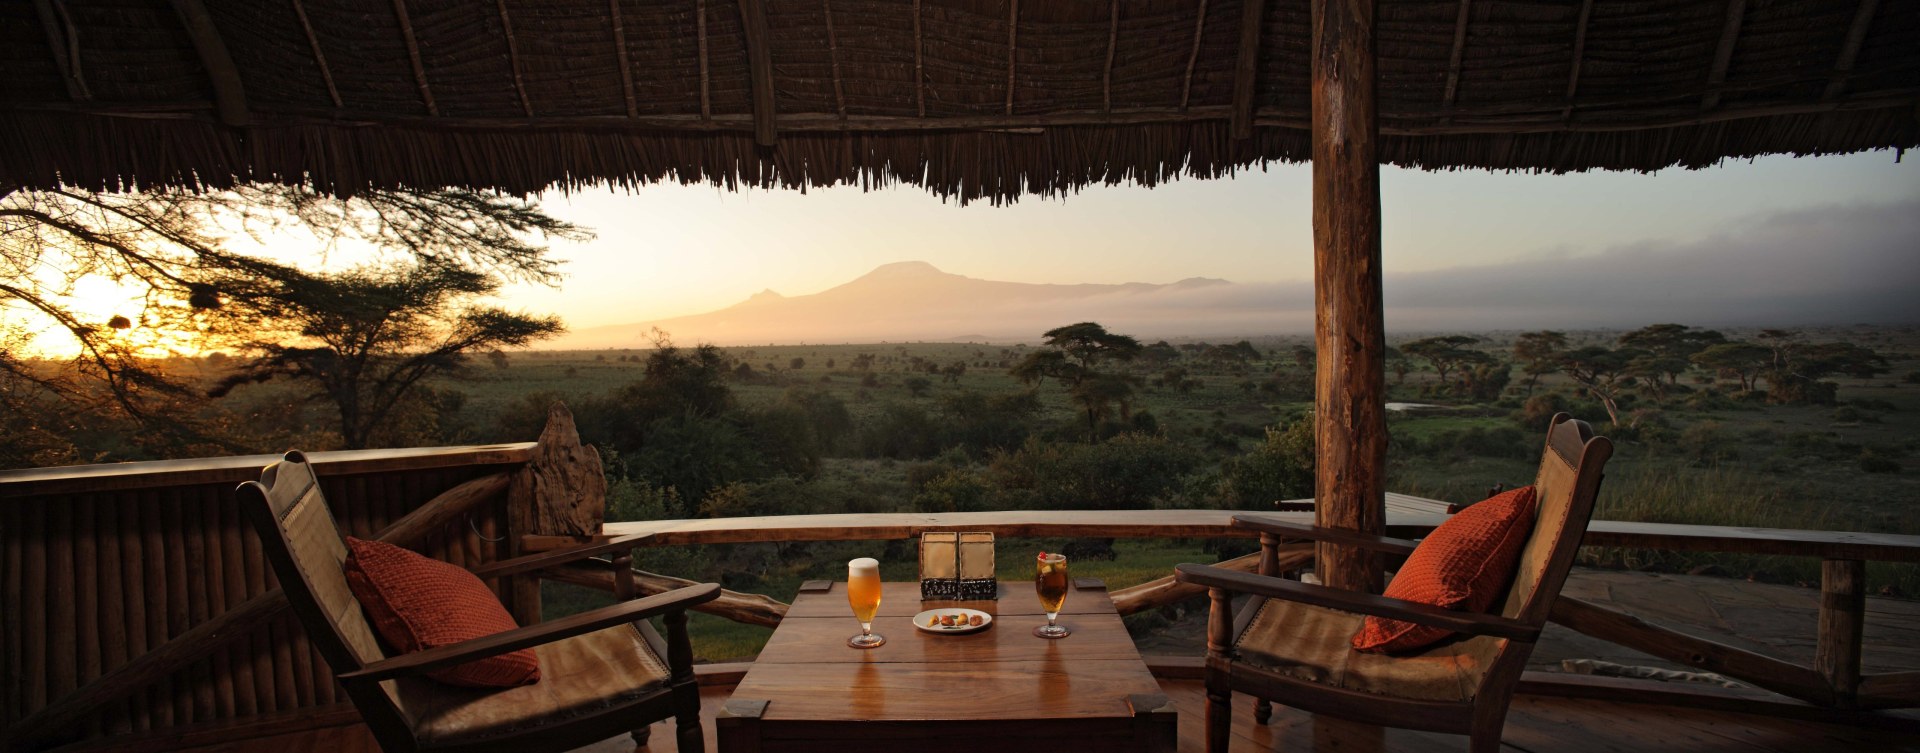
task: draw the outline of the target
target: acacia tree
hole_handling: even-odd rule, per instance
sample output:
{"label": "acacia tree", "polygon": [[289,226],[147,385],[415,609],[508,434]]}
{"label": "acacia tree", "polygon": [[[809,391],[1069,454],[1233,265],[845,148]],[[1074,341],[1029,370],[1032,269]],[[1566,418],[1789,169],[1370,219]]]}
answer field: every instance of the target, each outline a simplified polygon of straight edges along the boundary
{"label": "acacia tree", "polygon": [[340,438],[347,449],[369,448],[405,400],[429,377],[455,373],[467,366],[468,354],[521,346],[563,331],[558,318],[530,316],[475,302],[498,291],[502,283],[491,275],[440,260],[361,268],[306,279],[257,306],[270,325],[248,349],[255,356],[209,392],[219,398],[239,384],[282,378],[309,384],[338,412]]}
{"label": "acacia tree", "polygon": [[1567,345],[1567,338],[1563,332],[1543,330],[1519,335],[1514,344],[1512,352],[1516,361],[1520,363],[1523,371],[1527,376],[1527,396],[1531,396],[1540,377],[1559,370],[1558,358]]}
{"label": "acacia tree", "polygon": [[[535,203],[474,191],[373,190],[346,200],[291,186],[255,185],[214,192],[165,191],[113,194],[75,189],[18,190],[0,184],[0,324],[0,353],[12,398],[64,405],[69,412],[105,415],[137,423],[136,440],[158,445],[157,454],[192,451],[189,440],[242,450],[217,429],[192,420],[202,394],[166,369],[166,352],[247,345],[262,313],[325,282],[313,271],[334,251],[368,249],[389,263],[396,259],[482,270],[508,280],[551,284],[559,277],[544,243],[552,237],[586,238],[587,232],[541,212]],[[270,234],[305,233],[299,263],[248,250]],[[82,288],[96,280],[108,281],[129,300],[110,313],[91,309]]]}
{"label": "acacia tree", "polygon": [[1599,346],[1589,346],[1561,353],[1560,366],[1563,373],[1602,403],[1613,425],[1622,426],[1619,413],[1618,399],[1626,387],[1633,386],[1635,379],[1628,367],[1638,353],[1625,349],[1616,350]]}
{"label": "acacia tree", "polygon": [[1099,421],[1116,405],[1120,405],[1123,417],[1130,415],[1133,381],[1128,376],[1102,373],[1095,367],[1104,362],[1128,362],[1144,350],[1138,340],[1130,336],[1108,332],[1103,326],[1093,322],[1082,322],[1057,328],[1044,333],[1046,349],[1033,351],[1008,372],[1030,385],[1046,378],[1057,379],[1068,389],[1069,396],[1083,407],[1088,421],[1089,441],[1096,440]]}
{"label": "acacia tree", "polygon": [[1483,352],[1466,347],[1479,341],[1479,338],[1465,335],[1450,335],[1425,338],[1406,343],[1400,349],[1404,354],[1426,360],[1434,368],[1441,384],[1449,384],[1448,377],[1454,370],[1492,362],[1492,357]]}

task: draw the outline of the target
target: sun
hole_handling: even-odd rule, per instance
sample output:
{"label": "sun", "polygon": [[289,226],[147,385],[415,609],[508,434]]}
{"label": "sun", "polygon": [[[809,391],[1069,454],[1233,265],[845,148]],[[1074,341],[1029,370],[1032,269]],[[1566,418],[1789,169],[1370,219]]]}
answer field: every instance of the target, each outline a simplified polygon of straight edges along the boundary
{"label": "sun", "polygon": [[[151,358],[201,355],[203,348],[198,334],[153,326],[149,315],[151,307],[166,305],[148,300],[150,289],[143,285],[127,283],[107,276],[91,275],[76,280],[72,284],[45,288],[60,291],[44,296],[49,303],[66,311],[81,325],[95,328],[106,341],[120,346],[137,356]],[[28,333],[23,350],[31,357],[62,359],[83,355],[82,343],[55,319],[37,310],[16,306],[0,310],[0,319],[8,320],[20,331]]]}

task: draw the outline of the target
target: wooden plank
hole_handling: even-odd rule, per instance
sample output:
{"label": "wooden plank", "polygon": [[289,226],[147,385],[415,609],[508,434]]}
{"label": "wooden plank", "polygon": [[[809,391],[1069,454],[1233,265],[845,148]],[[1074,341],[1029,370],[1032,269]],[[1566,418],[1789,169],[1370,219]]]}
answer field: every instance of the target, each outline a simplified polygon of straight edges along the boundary
{"label": "wooden plank", "polygon": [[[258,479],[261,469],[281,459],[280,454],[40,468],[0,471],[0,499],[57,494],[210,484],[233,484]],[[319,452],[307,454],[319,477],[480,465],[519,464],[530,460],[536,442],[509,444]]]}
{"label": "wooden plank", "polygon": [[206,71],[214,97],[216,110],[223,125],[241,127],[251,124],[251,117],[239,71],[212,17],[201,0],[170,0],[203,67]]}
{"label": "wooden plank", "polygon": [[1563,595],[1554,602],[1550,619],[1577,632],[1668,660],[1735,678],[1784,695],[1820,704],[1830,704],[1833,692],[1826,680],[1813,670],[1759,654],[1658,626],[1636,617]]}
{"label": "wooden plank", "polygon": [[1584,62],[1587,32],[1594,0],[1583,0],[1577,21],[1568,82],[1564,98],[1566,105],[1561,117],[1563,121],[1571,119],[1574,103]]}
{"label": "wooden plank", "polygon": [[760,146],[773,146],[777,141],[774,90],[769,33],[764,4],[765,0],[737,0],[748,61],[754,133],[756,141]]}
{"label": "wooden plank", "polygon": [[[1111,593],[1111,599],[1120,615],[1128,615],[1204,596],[1206,588],[1179,583],[1170,575]],[[1282,570],[1298,569],[1312,562],[1313,552],[1312,545],[1290,545],[1278,564]],[[1261,566],[1261,551],[1218,563],[1214,567],[1252,573]]]}
{"label": "wooden plank", "polygon": [[1265,0],[1243,0],[1241,31],[1235,66],[1231,128],[1233,137],[1237,140],[1249,139],[1253,134],[1257,78],[1261,52],[1260,48],[1265,14]]}
{"label": "wooden plank", "polygon": [[1822,569],[1822,595],[1817,632],[1814,666],[1819,675],[1831,686],[1833,704],[1850,708],[1854,703],[1861,677],[1866,581],[1865,562],[1857,560],[1825,560]]}
{"label": "wooden plank", "polygon": [[[918,582],[889,582],[882,585],[882,598],[877,614],[881,617],[905,617],[927,609],[954,607],[972,608],[994,615],[1043,615],[1032,581],[1004,581],[1000,583],[1000,599],[990,601],[968,601],[920,600]],[[826,617],[851,619],[843,583],[834,583],[830,591],[798,594],[784,616],[788,619]],[[1104,589],[1086,589],[1074,588],[1068,596],[1060,614],[1118,614]]]}
{"label": "wooden plank", "polygon": [[1920,734],[1920,718],[1881,714],[1816,705],[1753,688],[1726,688],[1696,683],[1681,683],[1552,672],[1530,671],[1524,673],[1517,687],[1517,693],[1544,698],[1566,698],[1752,714],[1775,718],[1883,729],[1904,730]]}
{"label": "wooden plank", "polygon": [[[1319,1],[1312,3],[1311,71],[1314,247],[1315,251],[1316,437],[1316,524],[1378,534],[1384,531],[1385,428],[1385,348],[1381,266],[1381,235],[1373,0]],[[1327,586],[1377,594],[1384,583],[1379,556],[1362,550],[1320,544],[1316,571]]]}
{"label": "wooden plank", "polygon": [[1701,110],[1712,110],[1717,107],[1721,98],[1720,88],[1724,83],[1733,52],[1742,28],[1746,0],[1728,0],[1722,34],[1717,44],[1706,81],[1706,90],[1702,98]]}
{"label": "wooden plank", "polygon": [[519,53],[518,42],[505,0],[497,0],[496,4],[502,27],[503,35],[507,48],[509,66],[513,83],[524,113],[529,119],[536,116],[530,101],[524,82],[522,65]]}
{"label": "wooden plank", "polygon": [[1883,709],[1890,708],[1908,708],[1920,706],[1920,670],[1862,676],[1858,686],[1857,705],[1861,708]]}
{"label": "wooden plank", "polygon": [[[932,726],[932,720],[983,721],[1036,718],[1059,719],[1110,719],[1131,717],[1123,699],[1129,694],[1158,692],[1158,686],[1139,659],[1068,662],[1058,660],[995,662],[990,667],[956,662],[925,664],[880,664],[847,661],[812,663],[757,663],[736,688],[735,697],[772,699],[766,717],[767,721],[911,720]],[[965,703],[953,702],[954,694],[964,687]],[[1064,645],[1077,636],[1044,645]],[[1068,686],[1088,692],[1061,692]]]}
{"label": "wooden plank", "polygon": [[35,8],[50,52],[70,99],[76,101],[89,101],[92,97],[85,80],[76,26],[63,5],[57,5],[51,0],[34,0]]}

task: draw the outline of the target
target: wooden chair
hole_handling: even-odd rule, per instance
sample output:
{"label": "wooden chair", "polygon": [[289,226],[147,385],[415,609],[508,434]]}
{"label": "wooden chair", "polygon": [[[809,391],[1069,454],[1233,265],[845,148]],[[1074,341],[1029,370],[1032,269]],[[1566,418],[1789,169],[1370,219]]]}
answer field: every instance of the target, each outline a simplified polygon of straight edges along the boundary
{"label": "wooden chair", "polygon": [[[649,723],[675,716],[680,753],[700,753],[704,746],[685,609],[718,597],[718,585],[704,584],[633,600],[629,562],[634,541],[624,539],[493,563],[474,572],[484,579],[525,573],[595,555],[614,554],[622,603],[457,644],[388,657],[348,586],[342,567],[348,552],[315,476],[301,452],[292,452],[263,471],[261,481],[242,484],[238,491],[242,507],[261,533],[263,549],[295,614],[383,749],[390,752],[441,751],[469,753],[570,749],[628,732],[644,747]],[[538,683],[506,689],[480,689],[445,685],[424,677],[422,673],[529,647],[536,651],[543,673]],[[664,641],[645,619],[662,615],[669,637]]]}
{"label": "wooden chair", "polygon": [[[1528,658],[1567,575],[1589,519],[1612,445],[1605,437],[1595,437],[1588,425],[1562,414],[1552,420],[1536,481],[1537,522],[1522,551],[1511,588],[1490,614],[1460,612],[1412,602],[1247,573],[1189,564],[1177,566],[1176,581],[1206,586],[1212,599],[1205,678],[1207,693],[1207,752],[1226,753],[1230,737],[1231,697],[1235,691],[1257,696],[1256,721],[1265,724],[1272,702],[1367,724],[1471,735],[1470,749],[1476,753],[1497,752],[1509,702]],[[1360,547],[1402,558],[1413,551],[1416,542],[1250,516],[1236,516],[1234,525],[1257,529],[1269,554],[1278,541],[1303,539]],[[1354,652],[1349,642],[1367,614],[1452,630],[1458,636],[1416,653],[1400,655]],[[1235,592],[1252,595],[1236,620],[1229,600]]]}

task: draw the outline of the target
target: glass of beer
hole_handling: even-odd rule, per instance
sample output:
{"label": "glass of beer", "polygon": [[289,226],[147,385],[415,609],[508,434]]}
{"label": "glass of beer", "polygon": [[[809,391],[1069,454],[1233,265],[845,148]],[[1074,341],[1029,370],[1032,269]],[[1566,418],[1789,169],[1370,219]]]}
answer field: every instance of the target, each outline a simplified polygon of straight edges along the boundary
{"label": "glass of beer", "polygon": [[871,626],[881,600],[882,586],[878,561],[873,558],[857,558],[848,562],[848,574],[847,591],[850,607],[862,626],[862,633],[848,639],[848,645],[857,648],[876,648],[886,643],[884,637],[873,633]]}
{"label": "glass of beer", "polygon": [[1037,594],[1047,615],[1047,625],[1035,627],[1034,634],[1039,637],[1053,639],[1067,637],[1071,632],[1066,628],[1056,624],[1057,616],[1063,605],[1068,591],[1068,565],[1064,554],[1043,552],[1038,555],[1035,581]]}

